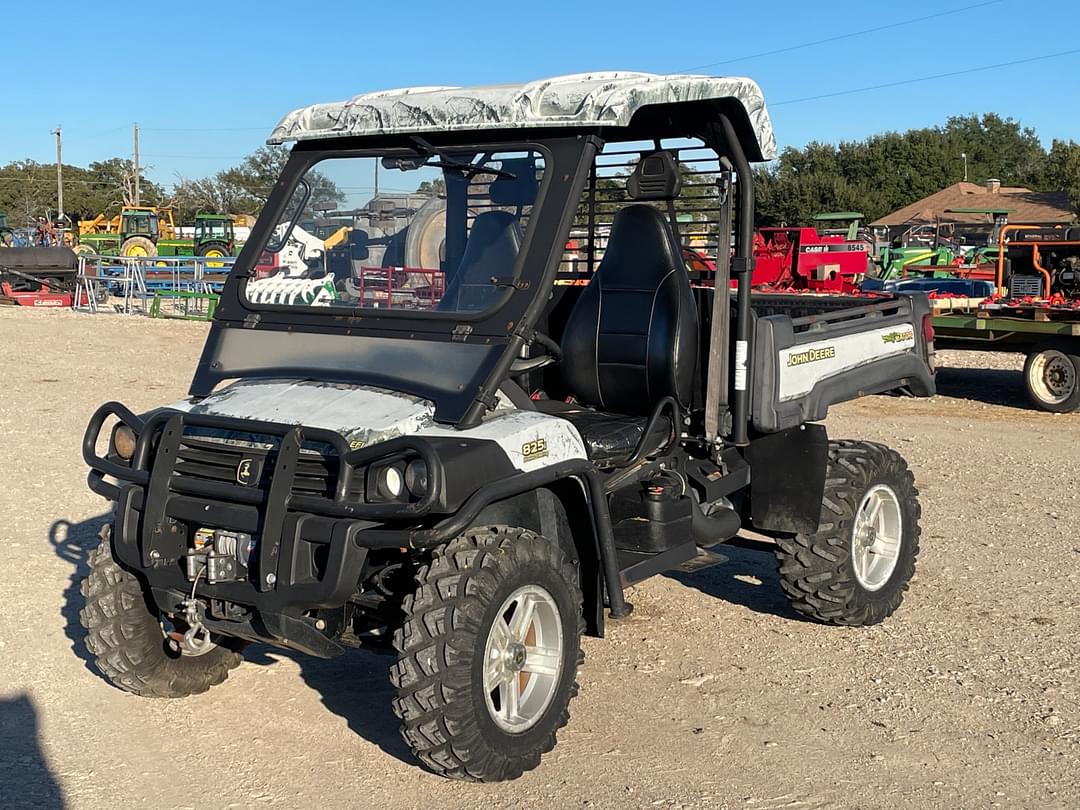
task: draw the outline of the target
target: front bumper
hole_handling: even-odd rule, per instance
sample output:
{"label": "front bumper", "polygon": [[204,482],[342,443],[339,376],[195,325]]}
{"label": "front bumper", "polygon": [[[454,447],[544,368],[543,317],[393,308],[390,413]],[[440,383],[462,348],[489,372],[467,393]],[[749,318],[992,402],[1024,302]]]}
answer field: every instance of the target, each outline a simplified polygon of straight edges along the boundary
{"label": "front bumper", "polygon": [[[90,489],[116,502],[112,545],[119,563],[145,580],[158,608],[172,614],[193,590],[209,605],[205,623],[212,630],[299,648],[322,655],[335,653],[337,646],[302,616],[310,610],[342,607],[358,589],[371,548],[400,548],[409,544],[409,528],[428,523],[426,516],[436,503],[442,468],[429,444],[404,437],[367,450],[350,451],[341,435],[330,431],[168,411],[161,412],[144,421],[119,404],[110,402],[93,415],[84,440],[83,454],[90,467]],[[256,433],[274,442],[274,450],[253,452],[261,471],[249,485],[183,475],[182,445],[188,428]],[[257,538],[246,579],[228,582],[189,581],[184,563],[195,532],[206,527],[246,532]],[[354,475],[373,460],[396,456],[420,457],[427,464],[432,485],[427,496],[411,503],[358,503],[351,488]],[[335,465],[325,480],[328,498],[295,487],[302,468],[301,448],[312,443],[333,449]],[[98,436],[110,416],[129,425],[139,436],[130,466],[96,453]]]}

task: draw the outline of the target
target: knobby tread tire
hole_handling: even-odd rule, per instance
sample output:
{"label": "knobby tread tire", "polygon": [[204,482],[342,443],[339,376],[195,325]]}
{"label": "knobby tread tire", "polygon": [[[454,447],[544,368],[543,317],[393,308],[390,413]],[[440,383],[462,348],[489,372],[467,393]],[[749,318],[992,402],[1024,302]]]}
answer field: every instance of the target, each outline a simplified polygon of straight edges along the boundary
{"label": "knobby tread tire", "polygon": [[233,649],[221,645],[200,656],[183,656],[172,654],[166,649],[157,615],[149,607],[140,582],[135,576],[118,565],[112,554],[109,527],[102,531],[102,541],[89,557],[90,572],[79,587],[85,602],[79,614],[81,623],[87,631],[86,643],[100,672],[118,688],[143,697],[180,698],[201,693],[225,681],[230,670],[239,665],[243,657]]}
{"label": "knobby tread tire", "polygon": [[[859,626],[879,623],[898,608],[913,576],[919,548],[921,508],[913,476],[902,456],[884,445],[857,441],[832,441],[829,447],[828,467],[819,526],[814,534],[776,537],[780,584],[796,611],[821,622],[838,625]],[[901,505],[903,528],[900,556],[889,580],[877,591],[867,591],[856,580],[852,560],[852,531],[855,514],[867,490],[876,484],[887,484],[895,493]]]}
{"label": "knobby tread tire", "polygon": [[[556,544],[525,529],[500,526],[474,529],[437,549],[429,562],[417,569],[415,591],[404,599],[405,620],[393,637],[399,656],[389,673],[397,692],[392,708],[402,724],[402,736],[420,762],[437,775],[469,781],[493,782],[513,779],[538,766],[541,756],[555,747],[557,731],[569,721],[568,703],[578,693],[576,670],[584,662],[579,640],[584,630],[577,568]],[[483,614],[523,566],[535,572],[541,569],[563,581],[572,599],[574,632],[564,636],[573,659],[565,663],[560,686],[545,714],[533,728],[519,736],[497,731],[475,696],[483,690],[474,683],[474,661],[482,656],[488,630]]]}

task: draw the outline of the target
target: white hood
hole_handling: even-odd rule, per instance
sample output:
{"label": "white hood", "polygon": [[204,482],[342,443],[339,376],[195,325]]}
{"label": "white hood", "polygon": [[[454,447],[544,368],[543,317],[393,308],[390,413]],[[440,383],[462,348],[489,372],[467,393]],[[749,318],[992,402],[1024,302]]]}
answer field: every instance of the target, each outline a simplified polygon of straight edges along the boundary
{"label": "white hood", "polygon": [[248,380],[234,383],[199,401],[185,399],[168,407],[195,414],[220,416],[321,428],[340,433],[355,448],[414,433],[433,424],[434,404],[421,398],[370,387],[311,381],[279,380]]}

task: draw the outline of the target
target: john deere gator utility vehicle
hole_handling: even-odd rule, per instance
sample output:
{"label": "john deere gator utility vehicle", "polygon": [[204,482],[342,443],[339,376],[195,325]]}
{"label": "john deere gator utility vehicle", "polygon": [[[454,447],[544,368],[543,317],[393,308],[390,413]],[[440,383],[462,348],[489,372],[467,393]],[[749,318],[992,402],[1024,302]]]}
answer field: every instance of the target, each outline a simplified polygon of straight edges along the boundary
{"label": "john deere gator utility vehicle", "polygon": [[[148,697],[182,698],[223,682],[250,641],[329,658],[352,646],[391,649],[394,704],[404,738],[421,762],[440,775],[473,780],[505,780],[537,766],[568,719],[585,633],[597,636],[632,611],[623,589],[661,571],[702,567],[723,559],[712,549],[748,527],[773,538],[781,583],[796,610],[821,622],[852,626],[879,623],[897,609],[915,569],[920,511],[912,474],[899,454],[878,443],[830,440],[822,423],[832,403],[901,387],[923,396],[934,391],[928,309],[924,297],[755,296],[752,292],[754,200],[752,162],[773,158],[776,143],[760,89],[750,79],[598,72],[519,85],[391,90],[287,114],[270,139],[296,145],[225,285],[188,397],[140,415],[113,401],[92,416],[83,444],[91,488],[115,503],[114,516],[90,562],[81,617],[98,667],[117,687]],[[445,240],[426,266],[408,270],[445,280],[431,309],[386,308],[358,293],[367,262],[358,250],[340,276],[317,261],[301,274],[254,278],[255,264],[287,243],[295,222],[308,218],[315,179],[371,178],[377,165],[388,188],[440,183],[445,189]],[[718,190],[714,224],[721,236],[714,269],[686,269],[676,213],[686,187],[677,154],[688,141],[707,154]],[[598,222],[596,172],[615,152],[634,168],[621,178],[610,226]],[[573,272],[561,273],[572,226],[588,242]],[[211,724],[226,704],[196,706]],[[611,683],[613,702],[632,685]]]}

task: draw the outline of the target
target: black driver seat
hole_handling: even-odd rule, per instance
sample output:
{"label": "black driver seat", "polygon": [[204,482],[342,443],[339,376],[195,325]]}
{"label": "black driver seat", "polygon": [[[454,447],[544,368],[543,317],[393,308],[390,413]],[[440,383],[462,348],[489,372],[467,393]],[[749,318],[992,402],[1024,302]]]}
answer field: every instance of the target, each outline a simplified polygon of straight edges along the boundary
{"label": "black driver seat", "polygon": [[[603,260],[572,310],[563,332],[561,371],[566,387],[580,405],[549,401],[536,402],[538,409],[566,418],[575,425],[583,439],[591,460],[602,466],[615,466],[629,458],[640,442],[650,417],[662,399],[672,397],[682,410],[689,407],[698,350],[697,312],[680,247],[666,219],[658,209],[644,204],[630,204],[616,214]],[[668,417],[660,419],[645,447],[657,451],[670,439],[675,428]]]}

